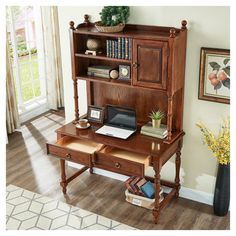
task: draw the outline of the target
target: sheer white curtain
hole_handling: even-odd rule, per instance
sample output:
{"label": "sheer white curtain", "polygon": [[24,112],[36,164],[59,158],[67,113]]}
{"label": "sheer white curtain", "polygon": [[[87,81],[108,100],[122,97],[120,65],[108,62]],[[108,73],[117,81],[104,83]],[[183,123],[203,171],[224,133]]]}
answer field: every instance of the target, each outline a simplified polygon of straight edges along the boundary
{"label": "sheer white curtain", "polygon": [[64,106],[63,87],[62,69],[61,58],[60,44],[59,35],[59,29],[58,16],[57,7],[53,6],[48,7],[41,7],[42,25],[43,29],[44,49],[45,59],[46,77],[46,81],[47,95],[48,105],[50,109],[56,109]]}
{"label": "sheer white curtain", "polygon": [[18,111],[17,104],[16,94],[14,82],[13,74],[11,65],[9,49],[8,45],[8,41],[6,44],[6,123],[7,133],[9,134],[14,132],[16,130],[14,129],[20,128],[20,124]]}

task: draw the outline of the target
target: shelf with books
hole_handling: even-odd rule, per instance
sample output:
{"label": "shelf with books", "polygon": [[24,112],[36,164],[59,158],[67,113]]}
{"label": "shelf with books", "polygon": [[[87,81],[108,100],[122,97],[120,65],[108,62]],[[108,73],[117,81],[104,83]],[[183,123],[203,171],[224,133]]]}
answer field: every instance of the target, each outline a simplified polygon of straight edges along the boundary
{"label": "shelf with books", "polygon": [[97,59],[100,60],[111,61],[123,63],[131,63],[131,60],[123,59],[114,58],[108,57],[107,56],[103,54],[94,56],[92,55],[88,55],[81,53],[75,53],[75,56],[81,58]]}
{"label": "shelf with books", "polygon": [[[82,57],[91,58],[95,57],[99,59],[103,59],[106,60],[108,58],[115,61],[127,62],[131,62],[132,54],[132,45],[133,41],[132,38],[126,37],[115,37],[114,35],[111,37],[106,37],[91,36],[93,37],[78,34],[80,35],[75,35],[76,40],[80,42],[77,47],[76,47],[74,52],[76,57]],[[91,55],[87,55],[89,52],[90,54]],[[92,55],[91,54],[94,54],[94,56]]]}

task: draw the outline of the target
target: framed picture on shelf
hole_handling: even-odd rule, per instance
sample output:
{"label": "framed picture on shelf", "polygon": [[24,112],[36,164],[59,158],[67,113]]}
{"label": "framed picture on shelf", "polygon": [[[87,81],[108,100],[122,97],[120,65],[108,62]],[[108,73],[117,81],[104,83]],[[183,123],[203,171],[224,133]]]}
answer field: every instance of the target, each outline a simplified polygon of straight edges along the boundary
{"label": "framed picture on shelf", "polygon": [[200,61],[199,84],[199,92],[198,97],[199,99],[209,101],[230,104],[230,50],[226,49],[221,49],[209,48],[201,47]]}
{"label": "framed picture on shelf", "polygon": [[87,118],[89,121],[99,123],[103,123],[104,119],[104,108],[102,107],[95,106],[89,105],[88,107]]}

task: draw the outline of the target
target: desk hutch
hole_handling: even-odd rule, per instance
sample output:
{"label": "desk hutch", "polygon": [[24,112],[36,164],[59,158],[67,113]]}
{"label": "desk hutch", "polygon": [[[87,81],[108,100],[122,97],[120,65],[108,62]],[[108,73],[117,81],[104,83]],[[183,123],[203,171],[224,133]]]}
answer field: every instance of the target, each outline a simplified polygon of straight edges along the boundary
{"label": "desk hutch", "polygon": [[[152,167],[155,173],[154,178],[147,178],[155,183],[155,205],[153,210],[154,222],[157,223],[162,209],[175,197],[179,197],[180,183],[179,173],[180,167],[180,159],[184,133],[183,126],[184,83],[185,71],[187,28],[187,23],[184,19],[180,28],[127,24],[123,32],[117,33],[99,33],[89,19],[86,14],[84,22],[76,27],[71,20],[69,30],[72,67],[72,78],[74,90],[74,99],[75,117],[74,121],[61,127],[57,131],[57,142],[53,144],[47,144],[47,152],[60,159],[61,169],[61,182],[62,190],[65,195],[67,184],[88,169],[93,173],[93,166],[98,168],[129,176],[133,175],[145,177],[145,169],[147,165]],[[104,107],[108,104],[136,108],[138,131],[126,140],[96,134],[95,130],[102,125],[92,123],[90,128],[81,131],[74,126],[80,117],[78,106],[78,80],[86,81],[88,105],[102,106]],[[140,134],[140,127],[149,120],[148,116],[151,111],[158,108],[168,114],[162,123],[167,124],[168,136],[164,140],[150,137]],[[87,67],[91,65],[109,65],[118,67],[120,65],[129,65],[131,69],[131,81],[124,81],[87,76]],[[106,57],[106,40],[115,39],[119,37],[132,38],[132,56],[130,60]],[[176,176],[173,182],[161,180],[161,168],[175,153]],[[86,41],[90,38],[99,39],[102,43],[102,50],[104,54],[95,55],[86,55]],[[85,166],[69,178],[66,178],[65,161],[69,161],[81,164]],[[170,187],[171,191],[165,196],[163,201],[159,202],[160,198],[159,193],[161,189],[161,185]]]}

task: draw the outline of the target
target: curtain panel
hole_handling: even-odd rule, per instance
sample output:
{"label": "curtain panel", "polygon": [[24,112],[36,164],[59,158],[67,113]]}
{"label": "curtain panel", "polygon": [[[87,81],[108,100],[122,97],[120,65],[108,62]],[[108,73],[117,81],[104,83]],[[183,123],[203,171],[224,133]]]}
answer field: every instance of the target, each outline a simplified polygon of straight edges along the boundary
{"label": "curtain panel", "polygon": [[14,82],[13,74],[11,66],[10,55],[8,45],[8,43],[6,43],[6,121],[7,133],[9,134],[14,132],[16,130],[14,129],[20,128],[20,124],[18,111],[17,104],[16,94]]}
{"label": "curtain panel", "polygon": [[56,109],[62,107],[64,107],[63,86],[62,68],[61,57],[59,34],[59,29],[58,16],[57,7],[53,6],[49,7],[41,7],[41,12],[43,32],[44,48],[45,59],[46,75],[47,98],[49,109]]}

